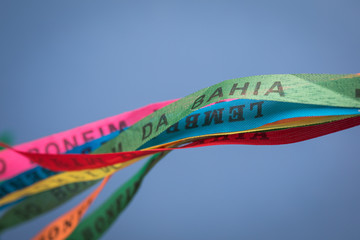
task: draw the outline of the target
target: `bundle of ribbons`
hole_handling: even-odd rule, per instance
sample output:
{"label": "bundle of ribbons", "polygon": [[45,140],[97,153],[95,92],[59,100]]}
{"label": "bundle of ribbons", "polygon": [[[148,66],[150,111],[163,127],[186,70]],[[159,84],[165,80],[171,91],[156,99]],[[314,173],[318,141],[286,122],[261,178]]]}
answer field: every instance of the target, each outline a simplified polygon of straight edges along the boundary
{"label": "bundle of ribbons", "polygon": [[[101,181],[98,187],[80,203],[52,222],[37,234],[33,239],[98,239],[114,222],[135,195],[144,178],[160,159],[172,150],[176,150],[226,144],[271,145],[296,143],[360,125],[360,74],[284,74],[247,77],[228,80],[196,92],[180,99],[151,104],[138,109],[26,143],[12,147],[1,142],[0,146],[7,148],[0,152],[0,202],[1,208],[6,208],[0,220],[0,231],[5,230],[30,220],[59,206],[90,187]],[[136,174],[120,187],[98,208],[83,218],[88,208],[114,173],[144,158],[151,157]]]}

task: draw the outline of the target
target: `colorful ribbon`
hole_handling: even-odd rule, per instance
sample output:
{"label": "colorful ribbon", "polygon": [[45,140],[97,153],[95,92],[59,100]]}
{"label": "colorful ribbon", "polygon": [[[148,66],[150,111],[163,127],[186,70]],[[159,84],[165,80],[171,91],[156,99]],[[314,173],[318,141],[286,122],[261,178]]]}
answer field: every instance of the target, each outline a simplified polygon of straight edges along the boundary
{"label": "colorful ribbon", "polygon": [[[60,239],[70,236],[70,239],[97,239],[111,224],[132,199],[145,176],[154,165],[168,152],[172,150],[223,144],[250,144],[263,145],[286,144],[305,140],[360,125],[360,75],[294,74],[296,75],[267,75],[228,80],[197,92],[179,100],[173,100],[151,105],[61,133],[1,151],[0,156],[0,175],[4,179],[21,174],[0,184],[0,205],[10,204],[24,197],[29,196],[6,212],[0,220],[0,229],[6,229],[47,211],[76,195],[80,190],[68,195],[63,201],[55,201],[47,207],[40,207],[31,201],[42,195],[50,196],[51,192],[67,184],[74,184],[81,182],[92,181],[79,189],[85,189],[93,184],[99,179],[110,176],[115,172],[147,156],[155,154],[134,177],[116,191],[113,196],[80,224],[78,229],[71,235],[89,204],[100,193],[99,188],[75,208],[52,223],[37,235],[37,239]],[[26,206],[32,206],[40,211],[25,215]],[[28,158],[42,167],[33,168],[36,164],[31,163]]]}

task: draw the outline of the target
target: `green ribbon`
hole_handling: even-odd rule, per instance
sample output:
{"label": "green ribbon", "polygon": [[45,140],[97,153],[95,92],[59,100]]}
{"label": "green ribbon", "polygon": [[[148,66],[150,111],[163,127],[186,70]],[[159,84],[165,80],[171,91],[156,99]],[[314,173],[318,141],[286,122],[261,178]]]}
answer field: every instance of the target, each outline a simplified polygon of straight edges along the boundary
{"label": "green ribbon", "polygon": [[85,182],[74,183],[62,186],[39,194],[33,195],[27,198],[23,201],[11,208],[2,215],[0,219],[0,231],[3,231],[33,219],[63,204],[82,192],[89,188],[99,181],[89,181]]}
{"label": "green ribbon", "polygon": [[158,153],[150,158],[146,163],[134,176],[115,191],[108,199],[108,200],[99,207],[93,212],[80,222],[80,223],[75,230],[67,239],[71,239],[78,240],[82,239],[91,240],[100,238],[111,225],[128,205],[137,192],[144,178],[155,165],[158,162],[166,155],[171,151],[166,152]]}
{"label": "green ribbon", "polygon": [[[275,101],[322,105],[331,106],[360,108],[360,98],[358,93],[360,88],[360,75],[349,75],[341,74],[337,75],[325,74],[286,74],[282,75],[270,75],[256,76],[227,80],[196,92],[185,97],[159,110],[136,123],[127,130],[119,134],[119,136],[109,141],[93,153],[101,153],[127,151],[132,151],[137,149],[145,143],[158,135],[169,127],[194,111],[207,105],[221,100],[234,98],[235,99],[274,100]],[[144,134],[144,129],[151,129],[150,134]]]}

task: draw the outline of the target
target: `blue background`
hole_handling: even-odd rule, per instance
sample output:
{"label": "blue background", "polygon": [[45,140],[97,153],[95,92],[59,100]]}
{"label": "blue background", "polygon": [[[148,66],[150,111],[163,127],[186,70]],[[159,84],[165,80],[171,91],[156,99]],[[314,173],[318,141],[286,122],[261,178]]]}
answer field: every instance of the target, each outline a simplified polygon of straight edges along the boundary
{"label": "blue background", "polygon": [[[0,100],[1,108],[0,131],[7,130],[14,134],[16,144],[31,140],[143,106],[149,103],[182,97],[226,79],[255,75],[285,73],[359,73],[360,41],[358,1],[161,1],[24,1],[0,0]],[[220,146],[172,152],[150,172],[134,200],[102,239],[360,239],[360,191],[358,187],[360,179],[359,139],[360,127],[301,143],[281,146]],[[76,204],[91,191],[52,212],[4,233],[3,239],[26,239],[33,236],[49,222]],[[116,174],[93,205],[98,206],[124,181],[140,167],[139,163]]]}

